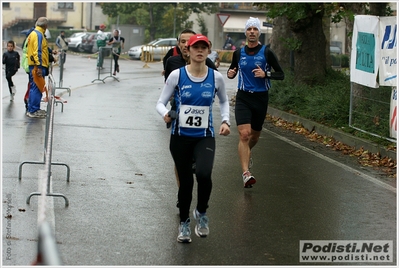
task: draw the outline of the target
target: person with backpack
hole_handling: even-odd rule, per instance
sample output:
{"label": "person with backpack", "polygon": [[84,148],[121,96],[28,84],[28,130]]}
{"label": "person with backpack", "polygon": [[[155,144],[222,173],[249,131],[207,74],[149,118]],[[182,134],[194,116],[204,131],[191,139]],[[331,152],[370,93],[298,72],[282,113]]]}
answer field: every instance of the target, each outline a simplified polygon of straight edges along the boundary
{"label": "person with backpack", "polygon": [[12,80],[12,76],[14,76],[20,67],[20,56],[18,52],[14,50],[15,48],[15,41],[11,40],[7,42],[7,50],[3,55],[2,62],[5,66],[6,81],[7,79],[10,95],[10,101],[14,101],[14,97],[16,92],[16,87]]}
{"label": "person with backpack", "polygon": [[[174,46],[170,49],[168,51],[165,56],[164,56],[162,60],[163,66],[162,76],[164,76],[165,75],[165,71],[167,59],[173,56],[176,56],[181,54],[181,52],[177,44],[176,46]],[[177,41],[179,41],[179,38],[177,38]]]}
{"label": "person with backpack", "polygon": [[[284,73],[275,54],[271,49],[259,44],[259,38],[261,34],[261,24],[259,19],[250,17],[246,23],[244,32],[247,40],[247,45],[233,52],[232,62],[227,72],[228,79],[234,79],[239,71],[236,99],[235,104],[235,117],[239,135],[238,151],[242,172],[242,179],[245,188],[251,188],[257,181],[250,171],[252,164],[251,150],[258,142],[267,111],[268,103],[268,91],[271,87],[270,79],[280,80],[284,80]],[[271,72],[273,68],[274,72]]]}

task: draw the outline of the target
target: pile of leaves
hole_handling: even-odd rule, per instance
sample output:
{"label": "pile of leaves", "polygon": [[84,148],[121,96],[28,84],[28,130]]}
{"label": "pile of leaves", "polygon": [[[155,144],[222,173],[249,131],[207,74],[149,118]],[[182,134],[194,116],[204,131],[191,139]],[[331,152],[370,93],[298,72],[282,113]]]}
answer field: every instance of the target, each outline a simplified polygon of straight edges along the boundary
{"label": "pile of leaves", "polygon": [[[324,136],[319,134],[314,131],[310,131],[305,128],[298,122],[291,123],[279,118],[269,115],[267,115],[266,119],[272,122],[276,127],[280,127],[289,130],[293,131],[295,133],[300,134],[306,137],[311,141],[317,142],[325,145],[333,150],[342,152],[343,154],[348,155],[352,157],[356,157],[359,164],[365,167],[371,167],[382,171],[390,177],[396,178],[396,167],[397,165],[396,160],[388,157],[382,157],[380,153],[372,153],[362,148],[358,149],[354,147],[350,146],[338,141],[331,137]],[[396,152],[396,146],[390,146],[388,149]]]}

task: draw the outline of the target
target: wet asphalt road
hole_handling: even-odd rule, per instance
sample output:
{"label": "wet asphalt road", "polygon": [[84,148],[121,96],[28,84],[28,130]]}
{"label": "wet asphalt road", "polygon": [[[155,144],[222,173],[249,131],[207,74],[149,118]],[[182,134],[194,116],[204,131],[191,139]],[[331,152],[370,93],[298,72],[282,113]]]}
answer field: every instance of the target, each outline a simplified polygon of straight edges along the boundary
{"label": "wet asphalt road", "polygon": [[[147,265],[291,265],[308,264],[299,262],[299,244],[301,240],[392,240],[396,246],[396,183],[380,177],[376,173],[361,169],[351,160],[266,123],[260,141],[253,151],[254,165],[252,171],[258,181],[252,189],[243,189],[237,151],[238,134],[234,122],[234,113],[231,108],[232,133],[228,137],[218,136],[213,176],[213,187],[208,214],[210,221],[210,235],[206,238],[195,237],[192,220],[192,244],[177,243],[178,210],[175,206],[177,190],[173,169],[173,164],[169,151],[169,131],[154,108],[162,88],[161,63],[149,64],[150,68],[143,68],[144,63],[137,61],[121,61],[121,72],[117,75],[119,82],[112,78],[91,82],[98,77],[94,60],[68,54],[62,86],[72,88],[71,96],[63,89],[56,90],[67,102],[62,113],[60,105],[55,107],[53,161],[65,163],[71,168],[70,182],[66,183],[66,169],[62,166],[52,166],[52,192],[65,194],[70,203],[67,208],[62,198],[49,198],[47,218],[55,228],[56,241],[64,265],[124,266]],[[37,227],[38,197],[32,197],[29,205],[25,202],[30,193],[38,191],[38,171],[42,165],[27,165],[23,167],[22,180],[18,181],[18,166],[23,161],[43,161],[45,120],[27,118],[24,114],[23,96],[28,76],[21,71],[14,78],[17,88],[16,101],[10,103],[5,78],[2,82],[2,133],[3,265],[31,265],[37,253]],[[226,79],[229,97],[234,94],[236,81]],[[55,80],[59,83],[59,70],[56,66],[53,72]],[[104,70],[101,79],[109,75],[109,70]],[[226,74],[226,67],[221,67],[221,73]],[[214,120],[221,120],[217,112]],[[197,200],[194,193],[193,209]],[[393,262],[385,264],[396,264],[396,253]]]}

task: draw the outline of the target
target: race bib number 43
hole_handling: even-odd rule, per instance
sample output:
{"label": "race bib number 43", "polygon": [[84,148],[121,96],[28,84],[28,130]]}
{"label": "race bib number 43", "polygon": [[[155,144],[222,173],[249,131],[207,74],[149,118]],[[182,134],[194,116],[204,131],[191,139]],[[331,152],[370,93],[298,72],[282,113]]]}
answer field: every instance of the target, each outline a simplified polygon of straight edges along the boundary
{"label": "race bib number 43", "polygon": [[197,106],[185,105],[181,105],[180,110],[179,116],[179,120],[181,127],[192,128],[208,128],[209,114],[209,107],[205,106]]}

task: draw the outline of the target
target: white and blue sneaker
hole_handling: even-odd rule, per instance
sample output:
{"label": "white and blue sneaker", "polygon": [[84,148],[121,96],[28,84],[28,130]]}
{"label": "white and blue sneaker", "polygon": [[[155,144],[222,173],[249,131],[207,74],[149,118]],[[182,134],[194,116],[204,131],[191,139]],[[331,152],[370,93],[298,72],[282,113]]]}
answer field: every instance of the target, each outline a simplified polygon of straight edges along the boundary
{"label": "white and blue sneaker", "polygon": [[209,220],[205,213],[200,214],[196,208],[193,212],[194,217],[197,223],[196,222],[195,231],[196,235],[200,237],[206,237],[208,234],[209,236],[209,228],[208,224]]}
{"label": "white and blue sneaker", "polygon": [[189,243],[192,241],[191,238],[190,220],[191,219],[187,219],[185,222],[181,222],[178,229],[179,231],[178,238],[177,236],[177,241],[181,243]]}

